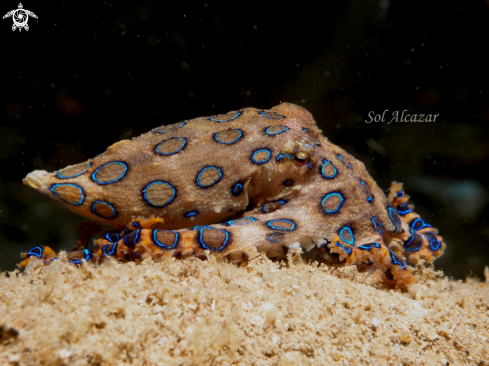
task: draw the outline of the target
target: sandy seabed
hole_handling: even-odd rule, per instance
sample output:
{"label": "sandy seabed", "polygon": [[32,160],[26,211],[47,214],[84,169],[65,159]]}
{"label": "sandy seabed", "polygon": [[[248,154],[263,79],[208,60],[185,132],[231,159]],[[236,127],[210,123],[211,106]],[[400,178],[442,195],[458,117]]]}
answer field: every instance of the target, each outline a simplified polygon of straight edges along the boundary
{"label": "sandy seabed", "polygon": [[293,258],[286,262],[273,262],[264,257],[239,265],[193,258],[183,260],[145,261],[139,264],[107,260],[102,265],[84,264],[79,268],[69,264],[62,258],[47,267],[38,262],[29,265],[25,273],[15,271],[0,275],[0,365],[441,365],[489,365],[489,285],[475,280],[452,281],[429,268],[416,270],[417,283],[406,291],[386,289],[372,282],[372,276],[358,272],[355,266],[334,268]]}

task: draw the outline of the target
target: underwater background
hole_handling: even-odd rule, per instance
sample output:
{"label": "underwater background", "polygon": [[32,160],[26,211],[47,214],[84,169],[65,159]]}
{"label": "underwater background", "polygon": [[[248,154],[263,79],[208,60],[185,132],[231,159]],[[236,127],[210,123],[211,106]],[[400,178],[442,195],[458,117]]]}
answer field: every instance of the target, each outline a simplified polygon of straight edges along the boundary
{"label": "underwater background", "polygon": [[[435,267],[456,278],[481,277],[485,266],[489,266],[489,86],[489,1],[423,2],[368,1],[316,2],[276,3],[213,1],[171,3],[158,1],[56,2],[23,2],[24,8],[34,12],[39,18],[28,18],[29,31],[12,31],[12,18],[0,21],[2,68],[0,118],[0,271],[13,270],[22,252],[38,245],[48,245],[57,251],[71,249],[78,236],[76,229],[81,218],[49,198],[22,184],[22,178],[35,169],[54,171],[98,155],[115,142],[137,136],[155,127],[201,116],[213,115],[247,107],[267,109],[282,102],[298,103],[312,113],[325,136],[363,162],[382,189],[387,189],[393,180],[401,181],[425,221],[438,228],[447,245],[446,253],[435,262]],[[438,115],[434,123],[389,122],[396,111],[412,115]],[[4,14],[18,6],[16,2],[2,2],[0,13]],[[372,117],[383,114],[385,122],[373,122]]]}

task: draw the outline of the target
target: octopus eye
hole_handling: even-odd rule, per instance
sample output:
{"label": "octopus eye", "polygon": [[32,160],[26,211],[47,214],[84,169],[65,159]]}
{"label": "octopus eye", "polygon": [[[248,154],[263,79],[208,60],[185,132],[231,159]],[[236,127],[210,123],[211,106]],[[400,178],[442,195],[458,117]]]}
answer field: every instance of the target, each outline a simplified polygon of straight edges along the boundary
{"label": "octopus eye", "polygon": [[298,152],[300,153],[295,154],[294,158],[294,162],[299,165],[304,165],[308,163],[309,159],[308,154],[307,154],[303,152]]}

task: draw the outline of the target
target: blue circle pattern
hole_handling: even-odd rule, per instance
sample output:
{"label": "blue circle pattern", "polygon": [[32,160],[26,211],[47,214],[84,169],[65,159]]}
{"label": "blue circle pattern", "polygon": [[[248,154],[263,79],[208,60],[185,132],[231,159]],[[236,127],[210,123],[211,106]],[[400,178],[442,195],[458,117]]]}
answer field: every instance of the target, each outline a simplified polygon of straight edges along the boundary
{"label": "blue circle pattern", "polygon": [[276,132],[269,132],[269,129],[275,126],[270,126],[266,128],[265,131],[268,135],[277,135],[281,133],[285,132],[290,129],[286,126],[279,126],[283,128]]}
{"label": "blue circle pattern", "polygon": [[33,247],[27,254],[27,256],[35,256],[39,258],[41,258],[43,251],[44,250],[40,247]]}
{"label": "blue circle pattern", "polygon": [[[185,138],[177,137],[172,137],[171,139],[165,140],[157,145],[154,150],[157,153],[163,156],[167,156],[175,154],[183,150],[187,143],[187,141]],[[159,146],[165,142],[169,140],[175,140],[177,139],[183,141],[181,147],[174,151],[173,152],[163,153],[159,151],[158,150]]]}
{"label": "blue circle pattern", "polygon": [[[104,219],[113,219],[116,215],[116,211],[114,207],[109,203],[105,201],[95,201],[92,205],[91,209],[92,213],[93,213],[100,217]],[[109,217],[102,216],[102,215],[96,212],[96,205],[99,204],[103,204],[109,206],[110,209],[112,210],[113,214]]]}
{"label": "blue circle pattern", "polygon": [[[289,232],[294,230],[295,228],[295,224],[293,221],[286,219],[275,219],[277,220],[272,220],[268,222],[267,221],[267,226],[268,226],[273,229],[278,230],[288,231]],[[275,226],[273,224],[277,222],[286,222],[290,224],[292,226],[288,229],[283,227]]]}
{"label": "blue circle pattern", "polygon": [[284,234],[282,233],[274,233],[269,236],[269,241],[275,243],[276,243],[280,242],[283,238]]}
{"label": "blue circle pattern", "polygon": [[[339,193],[335,192],[331,193],[330,193],[325,196],[321,203],[321,205],[323,209],[326,213],[334,213],[338,212],[344,201],[344,200],[343,196]],[[327,210],[324,208],[324,204],[329,198],[336,196],[340,198],[340,202],[337,207],[333,210]]]}
{"label": "blue circle pattern", "polygon": [[[197,230],[199,230],[199,242],[202,247],[202,248],[210,250],[215,250],[219,251],[225,248],[227,245],[229,241],[229,234],[227,231],[220,229],[213,228],[209,226],[197,226],[192,229]],[[218,248],[208,247],[203,240],[203,230],[205,230],[206,229],[215,230],[219,230],[225,234],[225,239],[222,245]]]}
{"label": "blue circle pattern", "polygon": [[232,192],[234,196],[237,196],[238,195],[242,192],[243,186],[242,184],[238,182],[233,188]]}
{"label": "blue circle pattern", "polygon": [[[258,113],[264,117],[268,119],[276,119],[278,118],[273,118],[269,116],[266,115],[264,111],[259,111]],[[285,118],[284,116],[279,114],[275,112],[271,112],[277,115],[278,116],[283,119]]]}
{"label": "blue circle pattern", "polygon": [[[331,162],[326,159],[323,159],[323,163],[321,167],[321,173],[324,178],[328,178],[330,179],[335,177],[337,173],[337,169],[336,168]],[[329,163],[332,167],[333,167],[334,171],[331,175],[327,175],[325,172],[325,168],[329,167],[328,166]]]}
{"label": "blue circle pattern", "polygon": [[[114,161],[112,162],[108,162],[102,165],[96,169],[92,175],[92,179],[97,183],[100,185],[105,185],[109,184],[114,183],[120,180],[126,175],[128,168],[126,164],[122,162]],[[117,178],[111,181],[105,182],[100,182],[96,179],[96,175],[99,171],[100,169],[109,164],[118,164],[124,167],[124,170],[122,174]]]}
{"label": "blue circle pattern", "polygon": [[[208,188],[214,185],[220,180],[222,176],[222,172],[221,169],[214,166],[210,166],[203,168],[199,173],[196,179],[196,183],[201,187],[204,188]],[[212,183],[208,185],[204,185],[199,182],[201,174],[208,169],[217,169],[219,173],[219,176]]]}
{"label": "blue circle pattern", "polygon": [[57,177],[61,179],[66,179],[75,178],[82,175],[83,174],[88,171],[88,170],[91,166],[91,164],[87,162],[88,166],[86,169],[79,173],[75,175],[71,176],[63,176],[61,175],[61,171],[57,173]]}
{"label": "blue circle pattern", "polygon": [[[215,134],[214,137],[214,138],[217,142],[222,143],[228,145],[230,145],[236,142],[240,139],[242,138],[242,131],[239,129],[236,130],[239,131],[239,136],[237,137],[233,140],[229,142],[219,140],[218,136],[220,132]],[[224,132],[226,131],[221,131]]]}
{"label": "blue circle pattern", "polygon": [[[268,162],[271,156],[271,152],[269,150],[265,149],[261,149],[257,150],[253,153],[252,158],[253,162],[257,164],[262,164]],[[255,155],[261,152],[266,152],[267,154],[267,155],[266,159],[265,159],[258,161],[255,159]]]}
{"label": "blue circle pattern", "polygon": [[[179,233],[175,231],[167,230],[155,229],[153,232],[153,240],[157,246],[170,250],[175,248],[178,242],[179,237]],[[170,246],[167,245],[159,242],[157,239],[157,232],[160,231],[170,231],[174,233],[175,234],[175,238],[174,243]]]}
{"label": "blue circle pattern", "polygon": [[[59,184],[55,184],[50,187],[50,190],[56,197],[60,199],[66,203],[76,206],[80,205],[83,203],[85,196],[83,192],[82,188],[75,184],[71,183],[61,183]],[[81,195],[80,201],[75,203],[66,201],[66,200],[59,196],[56,192],[56,188],[61,186],[70,186],[74,187],[78,189]]]}
{"label": "blue circle pattern", "polygon": [[211,117],[210,120],[216,122],[220,122],[220,123],[224,122],[228,122],[236,119],[243,113],[239,111],[238,111],[236,115],[234,117],[227,119],[221,119],[221,120]]}
{"label": "blue circle pattern", "polygon": [[[354,243],[354,237],[352,231],[350,227],[345,226],[345,227],[342,228],[339,235],[341,239],[342,240],[347,243],[351,245],[355,244]],[[344,235],[348,235],[349,233],[349,238]]]}
{"label": "blue circle pattern", "polygon": [[[176,193],[175,189],[172,185],[167,182],[161,181],[155,181],[148,184],[143,191],[143,197],[148,204],[154,207],[158,207],[159,208],[164,207],[170,203],[172,202],[176,195]],[[157,205],[151,202],[147,197],[146,193],[147,189],[151,187],[154,184],[164,184],[171,188],[173,193],[171,198],[165,203],[162,205]]]}
{"label": "blue circle pattern", "polygon": [[432,226],[424,222],[425,221],[420,218],[416,218],[411,224],[411,228],[415,230],[416,231],[420,230],[427,227],[431,227]]}

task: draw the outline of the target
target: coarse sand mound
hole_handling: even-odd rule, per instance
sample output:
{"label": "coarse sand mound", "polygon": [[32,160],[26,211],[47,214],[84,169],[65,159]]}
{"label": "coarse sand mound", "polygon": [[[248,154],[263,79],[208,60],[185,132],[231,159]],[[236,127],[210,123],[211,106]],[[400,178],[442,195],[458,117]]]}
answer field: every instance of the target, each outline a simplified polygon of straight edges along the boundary
{"label": "coarse sand mound", "polygon": [[417,283],[405,291],[385,289],[372,282],[372,277],[365,273],[358,273],[356,267],[333,268],[290,257],[284,262],[273,262],[263,257],[239,265],[193,258],[158,262],[124,263],[108,260],[101,265],[83,264],[80,269],[66,262],[62,257],[47,267],[38,262],[30,264],[25,273],[14,271],[0,275],[0,365],[382,365],[489,365],[489,284],[469,279],[466,283],[450,281],[439,272],[419,267],[416,272]]}

